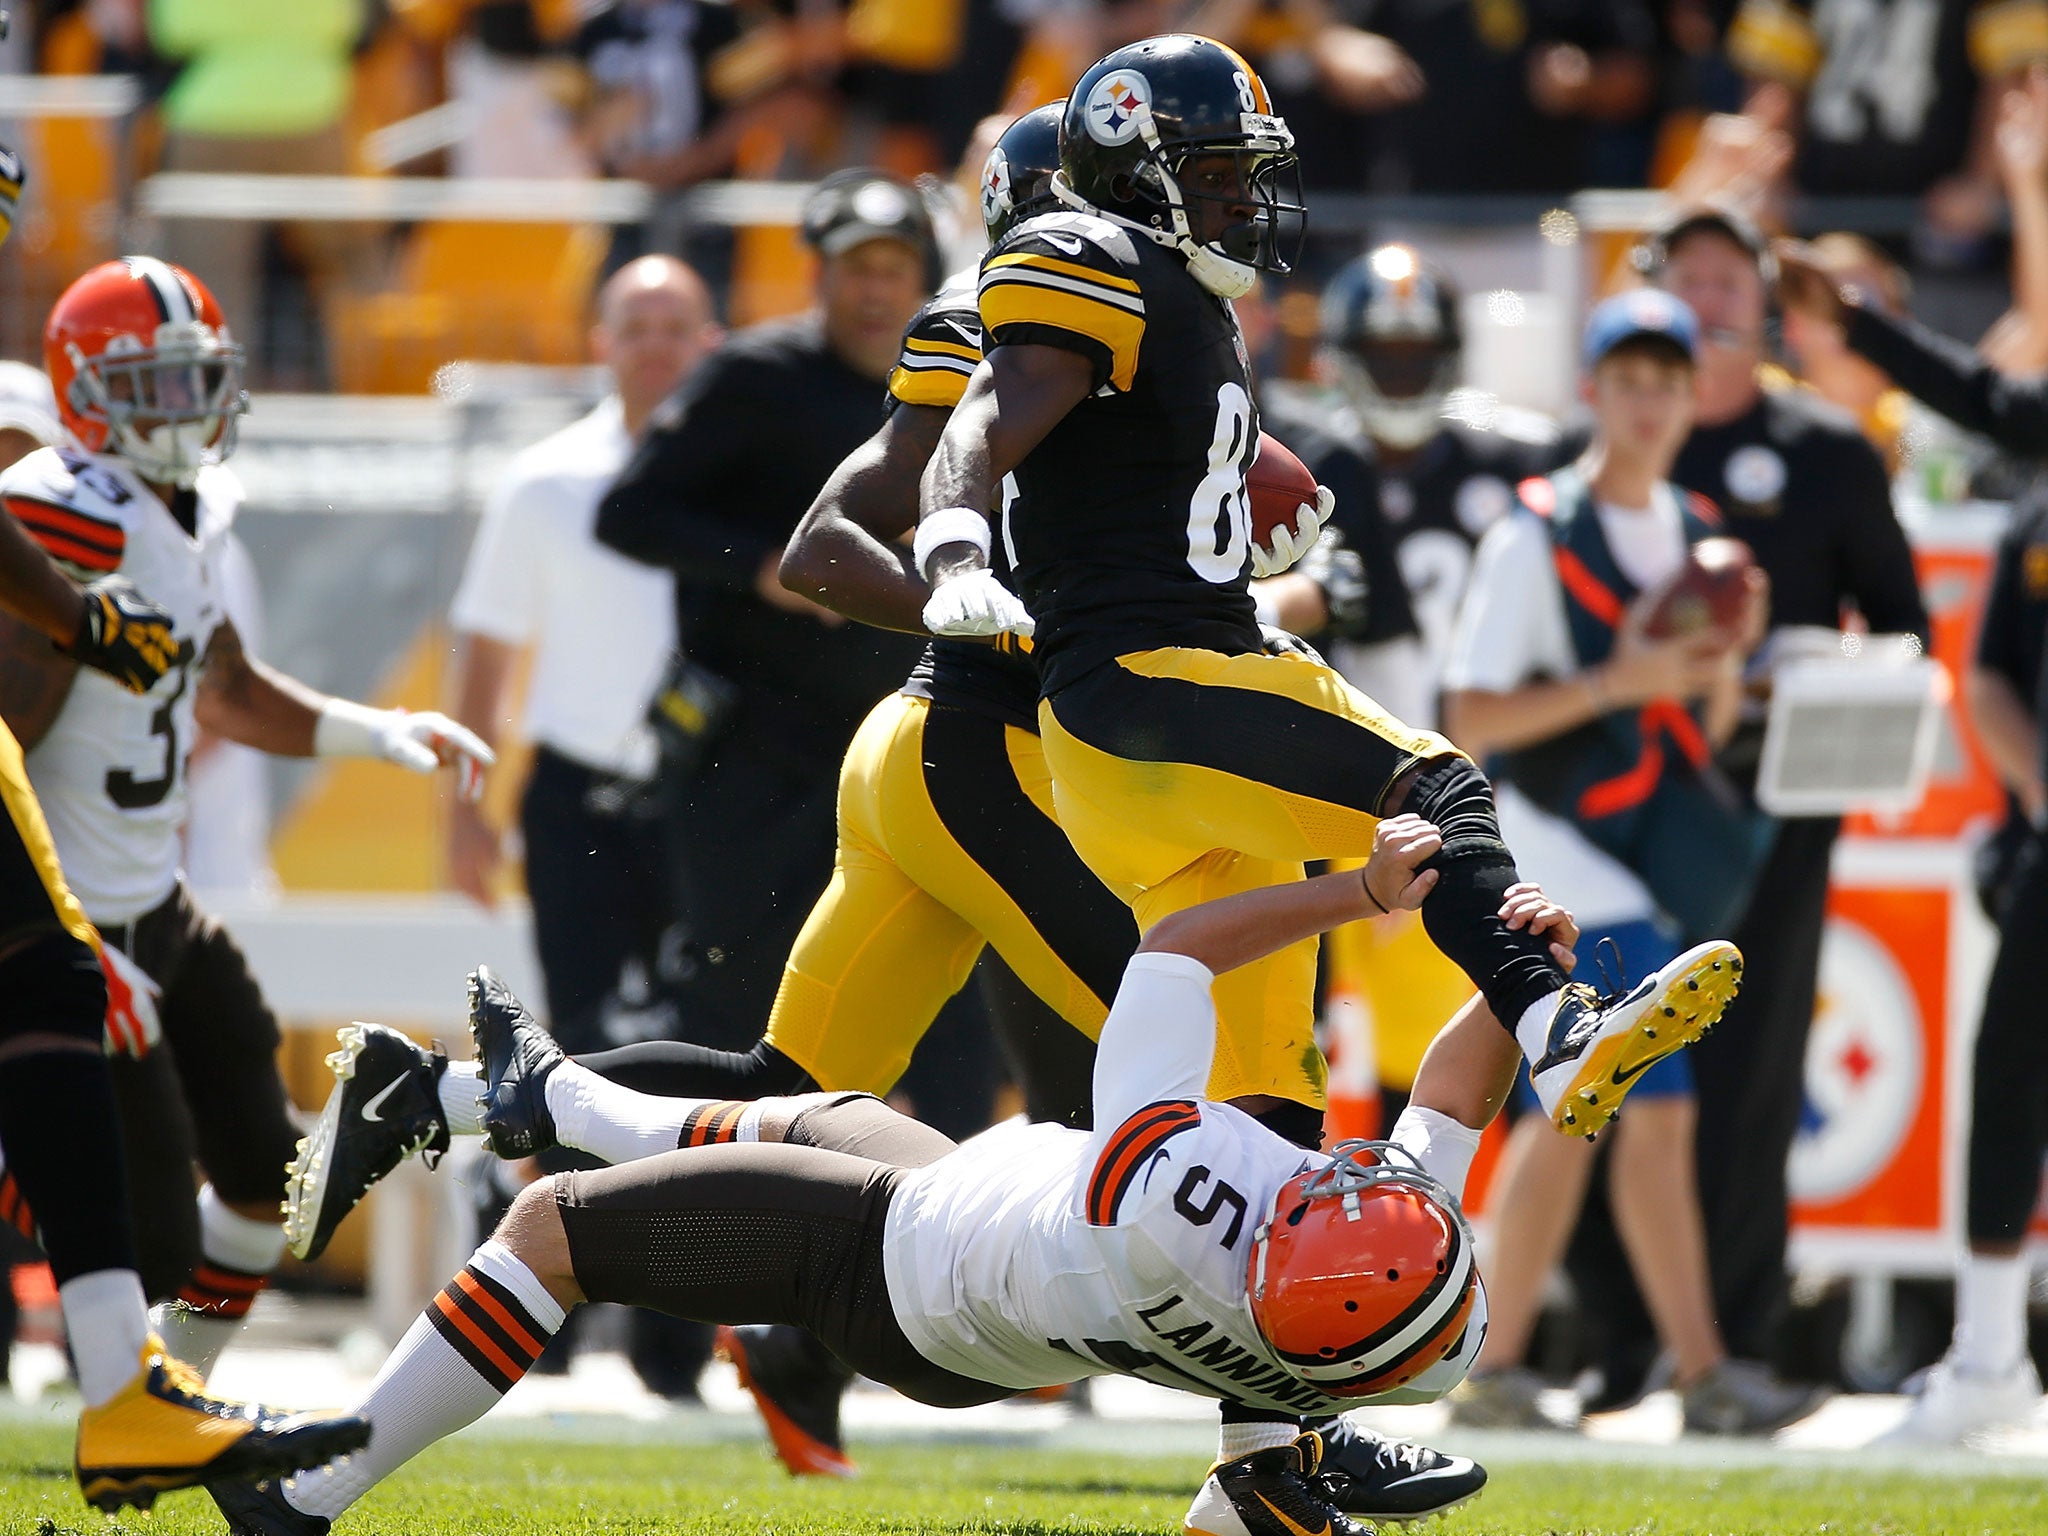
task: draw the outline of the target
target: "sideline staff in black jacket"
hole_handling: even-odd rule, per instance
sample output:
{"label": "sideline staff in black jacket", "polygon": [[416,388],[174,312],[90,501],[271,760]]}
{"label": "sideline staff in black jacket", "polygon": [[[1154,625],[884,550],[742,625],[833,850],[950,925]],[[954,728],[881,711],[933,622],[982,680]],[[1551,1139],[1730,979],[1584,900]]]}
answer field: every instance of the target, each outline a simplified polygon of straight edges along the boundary
{"label": "sideline staff in black jacket", "polygon": [[831,873],[837,769],[853,731],[875,700],[894,689],[917,656],[916,640],[852,624],[782,587],[776,573],[786,539],[840,460],[869,437],[883,416],[884,384],[910,317],[932,289],[938,265],[930,221],[915,190],[876,171],[854,170],[826,179],[805,211],[804,234],[821,256],[814,310],[740,333],[655,413],[648,435],[598,512],[597,537],[622,553],[676,574],[679,642],[698,674],[696,761],[676,774],[674,854],[695,971],[688,983],[684,1027],[699,1043],[744,1048],[758,1037],[795,934]]}

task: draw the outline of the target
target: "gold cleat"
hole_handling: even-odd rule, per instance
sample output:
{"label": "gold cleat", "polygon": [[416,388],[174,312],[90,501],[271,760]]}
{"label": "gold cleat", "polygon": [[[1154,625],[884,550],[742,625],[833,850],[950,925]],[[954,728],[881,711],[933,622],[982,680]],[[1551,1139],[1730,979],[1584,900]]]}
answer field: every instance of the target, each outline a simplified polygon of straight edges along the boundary
{"label": "gold cleat", "polygon": [[1603,995],[1587,984],[1568,986],[1552,1026],[1549,1051],[1531,1069],[1532,1081],[1555,1126],[1564,1134],[1593,1138],[1615,1118],[1631,1085],[1654,1064],[1709,1033],[1739,989],[1743,959],[1734,944],[1712,940],[1689,949],[1621,995]]}
{"label": "gold cleat", "polygon": [[216,1481],[258,1480],[305,1470],[363,1448],[370,1438],[369,1421],[354,1415],[287,1414],[264,1406],[209,1398],[197,1371],[168,1354],[153,1334],[143,1348],[136,1377],[111,1400],[80,1413],[74,1467],[85,1501],[110,1515],[129,1505],[146,1512],[160,1493]]}

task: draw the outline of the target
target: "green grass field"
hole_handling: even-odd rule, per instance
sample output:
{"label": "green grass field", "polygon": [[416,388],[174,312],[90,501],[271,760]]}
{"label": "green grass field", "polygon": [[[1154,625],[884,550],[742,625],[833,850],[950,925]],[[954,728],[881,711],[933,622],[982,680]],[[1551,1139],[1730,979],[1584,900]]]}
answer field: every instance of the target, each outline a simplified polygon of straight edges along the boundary
{"label": "green grass field", "polygon": [[[609,1446],[507,1437],[473,1439],[434,1449],[355,1508],[337,1531],[419,1536],[522,1536],[542,1532],[594,1536],[689,1536],[944,1533],[1050,1536],[1068,1532],[1173,1536],[1201,1466],[1198,1461],[985,1446],[891,1444],[862,1451],[865,1476],[853,1483],[793,1482],[754,1444]],[[1954,1478],[1906,1477],[1857,1468],[1777,1467],[1711,1472],[1634,1463],[1577,1460],[1560,1464],[1521,1462],[1498,1466],[1491,1485],[1471,1505],[1424,1529],[1432,1536],[1721,1536],[1824,1532],[1831,1536],[1968,1536],[2048,1531],[2048,1478],[2008,1475]],[[67,1435],[17,1422],[0,1427],[0,1532],[30,1536],[193,1536],[222,1530],[204,1494],[168,1495],[148,1517],[109,1522],[81,1505],[69,1477]]]}

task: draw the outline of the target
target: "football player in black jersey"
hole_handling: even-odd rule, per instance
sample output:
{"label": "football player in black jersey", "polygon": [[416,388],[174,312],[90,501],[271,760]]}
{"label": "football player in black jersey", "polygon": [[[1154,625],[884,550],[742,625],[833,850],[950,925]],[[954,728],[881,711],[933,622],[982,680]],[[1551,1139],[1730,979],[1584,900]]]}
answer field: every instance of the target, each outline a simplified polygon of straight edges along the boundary
{"label": "football player in black jersey", "polygon": [[[1140,929],[1204,898],[1299,877],[1303,860],[1366,855],[1378,817],[1410,809],[1446,829],[1439,882],[1423,912],[1432,938],[1478,985],[1503,1031],[1474,1010],[1451,1028],[1491,1059],[1503,1090],[1525,1054],[1545,1108],[1562,1130],[1596,1133],[1638,1072],[1710,1027],[1732,990],[1740,959],[1729,944],[1702,945],[1619,999],[1570,982],[1544,945],[1494,919],[1515,874],[1483,775],[1442,736],[1404,726],[1322,664],[1263,652],[1247,581],[1286,566],[1319,532],[1319,508],[1254,544],[1244,475],[1260,430],[1247,355],[1231,304],[1262,270],[1285,271],[1304,216],[1291,135],[1250,65],[1211,39],[1166,35],[1118,49],[1085,73],[1069,97],[1054,188],[1066,210],[1019,224],[985,258],[979,287],[985,356],[926,470],[915,556],[936,585],[925,622],[942,636],[1033,630],[1041,678],[1040,729],[1063,828],[1111,889],[1133,890]],[[1212,1093],[1219,1098],[1321,1111],[1325,1072],[1312,1030],[1315,946],[1308,942],[1218,983],[1222,1036]],[[998,508],[1021,604],[991,569],[989,512]],[[1485,1123],[1490,1105],[1441,1119],[1445,1136]]]}
{"label": "football player in black jersey", "polygon": [[[1509,410],[1477,392],[1454,397],[1462,378],[1463,334],[1459,295],[1448,274],[1410,245],[1382,245],[1340,268],[1321,296],[1320,340],[1343,404],[1326,423],[1334,439],[1368,453],[1376,469],[1380,514],[1392,542],[1423,645],[1420,661],[1405,649],[1345,670],[1365,690],[1408,720],[1435,721],[1442,659],[1479,536],[1513,508],[1518,483],[1558,467],[1564,460],[1555,426],[1533,412]],[[1276,434],[1295,444],[1276,416]]]}
{"label": "football player in black jersey", "polygon": [[[1034,1118],[1074,1119],[1087,1110],[1086,1068],[1107,995],[1091,987],[1093,955],[1126,952],[1136,938],[1122,905],[1080,862],[1053,818],[1050,778],[1037,735],[1038,680],[1025,637],[1004,632],[973,638],[935,637],[901,694],[877,706],[848,760],[844,789],[901,856],[892,860],[871,845],[863,872],[835,880],[790,960],[792,978],[806,971],[806,957],[885,950],[887,962],[844,967],[836,982],[842,1006],[804,1032],[839,1035],[862,1053],[909,1049],[930,1012],[880,1000],[945,953],[954,930],[985,937],[1054,1013],[1017,1054]],[[918,632],[931,590],[898,540],[916,524],[917,479],[980,361],[981,322],[971,282],[949,284],[913,319],[889,386],[891,415],[884,428],[836,472],[787,547],[783,578],[802,594],[865,622]],[[1379,1520],[1419,1518],[1462,1501],[1484,1484],[1485,1472],[1469,1460],[1395,1442],[1344,1422],[1325,1427],[1322,1476],[1338,1509]],[[983,218],[992,242],[1054,203],[1049,190],[1064,102],[1020,117],[996,143],[981,181]],[[734,1345],[759,1347],[770,1367],[796,1354],[785,1329],[735,1329]],[[905,770],[890,774],[856,761],[862,739],[883,731]],[[796,1383],[784,1376],[784,1403],[758,1368],[752,1383],[772,1427]],[[1273,1421],[1276,1415],[1226,1406],[1225,1423]],[[770,1039],[806,1060],[787,1024],[771,1024]],[[1079,1100],[1072,1100],[1070,1066],[1085,1038]],[[1328,613],[1343,602],[1319,585],[1310,605]],[[878,928],[897,936],[890,946],[870,944]],[[992,550],[999,577],[1009,575],[1006,557]]]}

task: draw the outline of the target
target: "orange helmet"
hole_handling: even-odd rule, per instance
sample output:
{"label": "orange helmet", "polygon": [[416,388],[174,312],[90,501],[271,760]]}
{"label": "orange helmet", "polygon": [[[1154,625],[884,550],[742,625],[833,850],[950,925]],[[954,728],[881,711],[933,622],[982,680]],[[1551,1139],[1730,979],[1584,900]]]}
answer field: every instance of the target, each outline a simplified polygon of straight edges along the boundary
{"label": "orange helmet", "polygon": [[1333,1397],[1374,1396],[1406,1385],[1443,1358],[1464,1335],[1473,1312],[1478,1269],[1472,1236],[1454,1198],[1402,1148],[1388,1141],[1341,1142],[1329,1162],[1283,1183],[1253,1241],[1247,1275],[1253,1321],[1270,1347],[1300,1378]]}
{"label": "orange helmet", "polygon": [[44,331],[44,357],[66,431],[86,451],[118,454],[147,480],[190,487],[208,457],[218,462],[232,451],[237,417],[248,407],[242,384],[242,350],[231,338],[219,306],[205,286],[188,271],[150,256],[128,256],[97,266],[73,282],[54,305]]}

